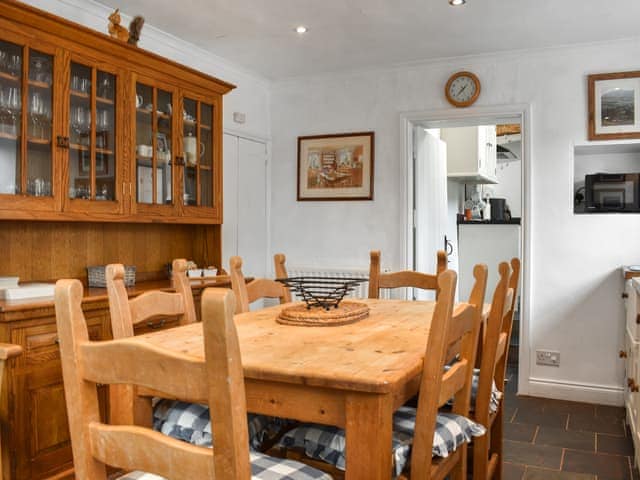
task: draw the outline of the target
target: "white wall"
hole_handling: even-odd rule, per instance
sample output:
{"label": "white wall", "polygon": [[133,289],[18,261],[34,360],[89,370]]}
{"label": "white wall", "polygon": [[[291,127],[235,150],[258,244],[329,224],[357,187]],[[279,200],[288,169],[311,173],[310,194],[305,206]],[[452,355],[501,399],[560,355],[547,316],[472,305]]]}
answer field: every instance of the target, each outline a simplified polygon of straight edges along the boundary
{"label": "white wall", "polygon": [[[587,73],[635,70],[640,52],[640,39],[597,45],[444,60],[417,65],[292,79],[275,83],[272,93],[273,172],[271,229],[273,250],[287,252],[289,263],[366,267],[370,248],[381,248],[383,267],[402,268],[402,226],[403,183],[400,153],[400,112],[447,108],[442,89],[449,75],[458,70],[473,70],[483,82],[478,105],[532,104],[532,249],[531,253],[532,295],[529,341],[532,348],[559,349],[562,361],[560,368],[531,366],[529,391],[533,393],[587,400],[622,402],[622,363],[617,358],[623,323],[621,264],[640,263],[640,215],[573,216],[572,191],[573,185],[572,144],[586,142],[587,122]],[[373,202],[296,202],[296,136],[302,135],[370,130],[376,131],[375,192]]]}
{"label": "white wall", "polygon": [[[269,81],[251,72],[247,72],[227,61],[215,56],[201,48],[163,32],[149,24],[144,24],[139,47],[196,69],[233,84],[238,87],[224,97],[224,126],[225,130],[262,139],[270,138]],[[107,33],[108,17],[112,10],[102,4],[89,0],[22,0],[26,3],[101,32]],[[246,113],[246,123],[241,125],[233,122],[233,115],[236,111]],[[124,7],[122,14],[122,23],[127,26],[130,19],[126,14],[134,15],[140,12],[128,12]]]}

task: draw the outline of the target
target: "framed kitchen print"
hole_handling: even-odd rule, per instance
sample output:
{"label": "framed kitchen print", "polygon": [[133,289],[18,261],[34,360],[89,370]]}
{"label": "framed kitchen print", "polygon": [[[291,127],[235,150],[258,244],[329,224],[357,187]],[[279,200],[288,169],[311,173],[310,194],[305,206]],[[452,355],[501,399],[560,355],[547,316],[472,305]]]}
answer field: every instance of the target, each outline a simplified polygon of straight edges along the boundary
{"label": "framed kitchen print", "polygon": [[589,117],[588,136],[589,140],[636,139],[640,138],[640,71],[628,72],[589,75],[588,80],[589,110]]}
{"label": "framed kitchen print", "polygon": [[361,132],[357,133],[332,134],[298,137],[298,155],[297,200],[302,201],[368,200],[373,200],[374,172],[374,132]]}

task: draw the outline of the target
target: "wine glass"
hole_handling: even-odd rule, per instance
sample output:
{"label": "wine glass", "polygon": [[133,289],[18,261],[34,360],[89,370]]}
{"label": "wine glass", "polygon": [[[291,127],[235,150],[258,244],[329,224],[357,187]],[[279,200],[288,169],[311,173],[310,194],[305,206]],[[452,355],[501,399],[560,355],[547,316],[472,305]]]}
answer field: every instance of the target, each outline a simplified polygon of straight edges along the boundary
{"label": "wine glass", "polygon": [[7,69],[10,74],[15,76],[19,76],[21,72],[22,59],[19,54],[13,54],[9,56],[7,64]]}
{"label": "wine glass", "polygon": [[11,118],[10,130],[9,133],[17,136],[19,133],[19,120],[21,112],[21,100],[20,89],[17,87],[9,87],[8,92],[8,96],[7,109]]}
{"label": "wine glass", "polygon": [[44,112],[44,104],[42,96],[39,92],[33,92],[30,98],[29,113],[29,117],[32,129],[31,134],[34,138],[42,138],[42,133],[41,117]]}

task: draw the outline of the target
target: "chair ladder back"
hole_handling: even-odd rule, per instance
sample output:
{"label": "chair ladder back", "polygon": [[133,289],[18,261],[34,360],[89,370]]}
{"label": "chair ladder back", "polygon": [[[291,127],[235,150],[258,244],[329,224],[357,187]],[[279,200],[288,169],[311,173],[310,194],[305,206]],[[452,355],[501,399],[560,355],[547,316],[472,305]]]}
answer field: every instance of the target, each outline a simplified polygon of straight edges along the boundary
{"label": "chair ladder back", "polygon": [[429,356],[429,361],[424,363],[420,389],[423,394],[419,396],[416,417],[416,421],[411,459],[411,474],[413,478],[430,478],[431,464],[432,457],[431,453],[437,415],[440,399],[440,392],[447,348],[447,337],[448,327],[452,316],[457,276],[454,271],[448,270],[439,275],[438,279],[440,290],[440,295],[436,303],[430,326],[426,352]]}
{"label": "chair ladder back", "polygon": [[515,309],[517,305],[518,291],[520,277],[521,263],[518,258],[512,258],[510,263],[511,265],[511,274],[509,280],[509,288],[512,292],[510,307],[503,320],[502,331],[505,335],[506,340],[505,345],[505,353],[496,367],[495,380],[496,384],[501,391],[503,391],[509,354],[510,343],[511,339]]}
{"label": "chair ladder back", "polygon": [[[172,263],[172,282],[175,293],[156,291],[148,291],[130,300],[124,282],[124,276],[125,270],[123,264],[111,264],[106,266],[106,279],[113,339],[119,339],[134,337],[134,326],[146,321],[150,321],[154,318],[163,317],[177,316],[180,326],[198,321],[197,320],[191,287],[186,274],[187,264],[186,259],[175,259]],[[135,390],[132,385],[113,385],[109,390],[109,410],[111,422],[115,424],[127,424],[134,423],[134,417],[139,422],[145,425],[151,423],[151,410],[150,399],[143,400],[137,397]]]}
{"label": "chair ladder back", "polygon": [[[205,363],[151,346],[136,337],[97,342],[90,341],[81,304],[83,288],[79,280],[59,280],[56,286],[55,299],[56,316],[76,478],[80,480],[107,480],[105,465],[128,470],[141,470],[174,480],[205,479],[227,479],[250,480],[250,471],[245,396],[238,342],[233,321],[234,301],[231,291],[208,289],[203,295]],[[203,398],[207,398],[210,409],[220,413],[213,418],[212,433],[216,440],[215,448],[197,447],[144,427],[133,425],[109,425],[101,423],[96,383],[121,384],[140,384],[159,391],[174,389],[178,394],[186,371],[199,367]]]}
{"label": "chair ladder back", "polygon": [[236,313],[249,312],[251,303],[262,298],[279,298],[281,303],[286,303],[288,290],[284,285],[276,281],[262,278],[255,279],[247,284],[242,269],[242,258],[238,256],[234,256],[230,258],[230,273],[232,288],[237,300],[236,307]]}
{"label": "chair ladder back", "polygon": [[381,288],[389,289],[409,287],[410,288],[417,288],[425,290],[434,290],[436,293],[436,298],[439,293],[438,280],[438,275],[447,269],[447,259],[446,252],[442,251],[437,251],[437,271],[436,275],[412,271],[403,271],[387,273],[381,273],[380,262],[381,251],[370,251],[369,287],[368,298],[379,298]]}
{"label": "chair ladder back", "polygon": [[204,343],[211,412],[217,412],[212,417],[212,432],[215,432],[215,460],[216,478],[227,479],[249,480],[251,476],[249,459],[248,438],[244,377],[236,328],[234,321],[235,301],[233,293],[227,290],[208,289],[203,293],[202,302]]}
{"label": "chair ladder back", "polygon": [[75,478],[79,480],[103,480],[107,478],[105,465],[93,456],[90,448],[91,440],[90,423],[100,423],[100,416],[96,384],[85,381],[82,373],[83,365],[79,350],[82,344],[89,341],[87,328],[81,306],[83,291],[81,283],[77,280],[58,280],[55,290],[55,307],[57,327],[70,434],[72,448]]}
{"label": "chair ladder back", "polygon": [[[274,259],[275,273],[276,279],[288,278],[288,273],[285,266],[286,258],[284,254],[279,253],[274,255]],[[285,288],[284,302],[292,302],[291,293],[289,289]]]}
{"label": "chair ladder back", "polygon": [[486,329],[483,341],[482,356],[480,360],[480,370],[474,415],[476,420],[484,425],[488,425],[492,387],[504,315],[509,290],[508,284],[510,269],[508,263],[503,262],[498,265],[499,279],[493,294],[490,313],[486,323]]}

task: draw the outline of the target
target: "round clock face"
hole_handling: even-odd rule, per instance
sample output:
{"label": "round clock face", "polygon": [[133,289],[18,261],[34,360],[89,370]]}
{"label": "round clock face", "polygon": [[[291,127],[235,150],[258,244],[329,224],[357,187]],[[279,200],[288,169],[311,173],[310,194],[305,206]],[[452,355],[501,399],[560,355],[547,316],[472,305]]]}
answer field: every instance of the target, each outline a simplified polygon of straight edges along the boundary
{"label": "round clock face", "polygon": [[473,74],[469,72],[459,72],[450,78],[445,89],[445,93],[448,101],[454,105],[459,107],[468,106],[474,103],[480,92],[480,83],[477,77]]}

